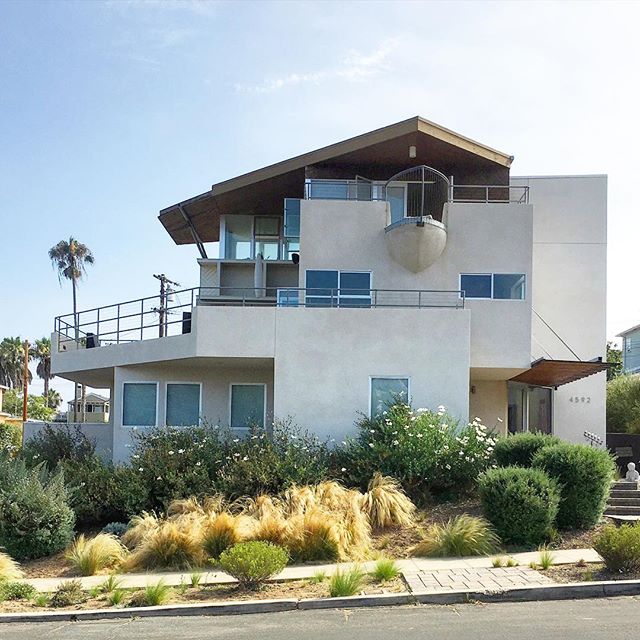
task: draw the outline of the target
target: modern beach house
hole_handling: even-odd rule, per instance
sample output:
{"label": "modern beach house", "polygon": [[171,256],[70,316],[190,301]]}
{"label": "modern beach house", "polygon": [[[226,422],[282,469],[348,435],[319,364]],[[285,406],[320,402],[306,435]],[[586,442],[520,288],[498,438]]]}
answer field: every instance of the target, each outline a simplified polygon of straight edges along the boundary
{"label": "modern beach house", "polygon": [[359,413],[375,414],[400,393],[416,407],[436,408],[441,405],[462,422],[476,417],[500,431],[545,431],[575,442],[585,442],[585,431],[605,439],[605,319],[607,176],[511,176],[512,157],[417,116],[216,184],[210,190],[160,210],[159,221],[177,245],[192,244],[198,253],[199,287],[121,303],[55,318],[52,361],[53,374],[96,388],[109,388],[114,460],[127,459],[133,431],[158,425],[189,425],[204,421],[240,430],[287,417],[322,437],[340,439],[352,432]]}

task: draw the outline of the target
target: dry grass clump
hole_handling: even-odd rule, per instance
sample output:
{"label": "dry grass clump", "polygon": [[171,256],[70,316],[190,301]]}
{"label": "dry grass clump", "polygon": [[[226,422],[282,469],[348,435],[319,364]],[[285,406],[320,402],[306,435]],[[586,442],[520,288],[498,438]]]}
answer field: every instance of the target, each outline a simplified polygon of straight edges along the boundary
{"label": "dry grass clump", "polygon": [[18,563],[6,553],[0,551],[0,581],[8,581],[20,579],[23,575]]}
{"label": "dry grass clump", "polygon": [[133,517],[130,522],[130,526],[121,538],[122,543],[130,550],[136,549],[146,537],[150,533],[156,530],[160,524],[159,518],[153,513],[143,511],[142,514]]}
{"label": "dry grass clump", "polygon": [[316,507],[303,513],[293,516],[288,521],[285,536],[285,546],[289,549],[292,559],[299,562],[340,559],[341,551],[340,523],[326,511]]}
{"label": "dry grass clump", "polygon": [[206,561],[206,552],[202,543],[202,527],[200,518],[183,518],[179,520],[168,520],[161,522],[157,528],[148,532],[142,541],[124,563],[126,570],[165,568],[184,569],[203,565]]}
{"label": "dry grass clump", "polygon": [[368,490],[362,498],[362,509],[367,515],[373,529],[384,529],[394,527],[410,527],[415,525],[415,519],[416,507],[403,491],[399,482],[393,478],[376,472],[368,486]]}
{"label": "dry grass clump", "polygon": [[223,551],[237,543],[243,539],[241,528],[240,516],[234,516],[226,512],[222,513],[209,515],[202,521],[202,544],[207,554],[211,557],[217,559]]}
{"label": "dry grass clump", "polygon": [[205,513],[203,506],[200,503],[197,498],[193,497],[189,497],[191,498],[175,500],[170,503],[167,509],[167,517],[170,517],[194,513],[201,515]]}
{"label": "dry grass clump", "polygon": [[443,525],[435,524],[430,526],[425,533],[424,539],[413,548],[412,555],[420,557],[435,557],[489,555],[498,549],[500,540],[487,520],[463,514],[449,521]]}
{"label": "dry grass clump", "polygon": [[82,534],[78,536],[65,553],[65,558],[81,575],[86,576],[94,575],[103,569],[115,567],[123,561],[127,553],[126,549],[114,535],[101,533],[92,538],[87,538]]}

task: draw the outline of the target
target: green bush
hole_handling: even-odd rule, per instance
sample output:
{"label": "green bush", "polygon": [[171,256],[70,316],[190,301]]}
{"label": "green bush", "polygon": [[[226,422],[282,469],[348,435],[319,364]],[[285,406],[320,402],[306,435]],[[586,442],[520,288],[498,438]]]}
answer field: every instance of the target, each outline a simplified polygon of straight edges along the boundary
{"label": "green bush", "polygon": [[222,570],[238,580],[241,587],[252,589],[257,589],[270,578],[284,569],[288,560],[288,554],[285,549],[271,543],[259,541],[251,541],[237,544],[221,553],[219,561]]}
{"label": "green bush", "polygon": [[640,433],[640,376],[632,375],[623,375],[615,378],[607,383],[606,410],[607,431],[619,433]]}
{"label": "green bush", "polygon": [[511,466],[530,467],[534,456],[540,449],[546,446],[561,443],[560,439],[554,436],[541,433],[520,433],[499,438],[495,445],[495,458],[498,465],[504,467]]}
{"label": "green bush", "polygon": [[608,569],[614,572],[625,573],[640,571],[640,522],[632,525],[624,524],[619,527],[608,525],[594,538],[593,547],[604,560]]}
{"label": "green bush", "polygon": [[101,533],[110,534],[115,536],[121,538],[128,529],[130,524],[122,522],[110,522],[101,529]]}
{"label": "green bush", "polygon": [[466,490],[474,485],[480,473],[493,463],[493,449],[495,442],[493,435],[477,420],[462,427],[440,407],[436,412],[420,409],[413,411],[409,405],[399,403],[389,407],[387,411],[375,418],[364,418],[357,424],[358,434],[354,439],[347,440],[335,453],[335,467],[340,470],[337,474],[346,486],[358,486],[364,491],[375,472],[394,477],[400,481],[406,493],[417,503],[425,503],[431,494],[440,494]]}
{"label": "green bush", "polygon": [[50,474],[42,464],[30,469],[22,459],[5,458],[0,460],[0,546],[5,548],[10,555],[18,559],[38,558],[53,554],[65,548],[73,538],[74,515],[68,503],[68,495],[62,474],[58,472]]}
{"label": "green bush", "polygon": [[87,600],[87,595],[82,588],[82,582],[77,579],[73,580],[68,580],[60,584],[51,597],[50,602],[51,606],[56,607],[64,607],[82,603]]}
{"label": "green bush", "polygon": [[560,491],[555,480],[552,480],[543,470],[518,467],[505,467],[486,471],[479,479],[479,491],[485,515],[492,524],[504,543],[531,545],[538,545],[547,539],[553,527],[558,510],[560,499]]}
{"label": "green bush", "polygon": [[0,422],[0,455],[4,454],[14,455],[20,449],[22,437],[20,428],[18,425],[2,422]]}
{"label": "green bush", "polygon": [[559,528],[576,528],[583,529],[593,527],[601,518],[605,509],[615,469],[614,461],[608,451],[583,445],[562,443],[541,449],[534,457],[533,466],[546,472],[549,476],[558,480],[561,492],[561,498],[557,521]]}
{"label": "green bush", "polygon": [[27,600],[32,598],[36,594],[36,589],[28,583],[22,582],[0,582],[0,601],[7,600]]}
{"label": "green bush", "polygon": [[22,456],[32,465],[44,463],[49,471],[53,471],[61,461],[68,461],[83,462],[95,456],[95,445],[81,430],[78,425],[58,424],[54,425],[46,424],[40,431],[26,442],[22,451]]}

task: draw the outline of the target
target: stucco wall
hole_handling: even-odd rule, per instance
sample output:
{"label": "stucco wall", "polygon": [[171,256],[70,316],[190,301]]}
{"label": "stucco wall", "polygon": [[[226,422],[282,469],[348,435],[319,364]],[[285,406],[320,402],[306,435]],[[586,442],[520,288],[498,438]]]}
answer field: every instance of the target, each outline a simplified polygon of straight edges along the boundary
{"label": "stucco wall", "polygon": [[188,365],[172,363],[160,365],[145,365],[129,367],[117,367],[115,374],[115,384],[116,392],[112,401],[114,426],[113,433],[114,461],[119,462],[128,459],[134,434],[138,429],[122,426],[122,390],[124,382],[158,382],[158,408],[157,415],[158,425],[164,425],[166,413],[166,382],[192,382],[202,384],[202,420],[210,423],[228,427],[230,404],[230,384],[243,382],[262,383],[267,384],[267,421],[273,418],[273,367],[259,363],[255,366],[233,367],[217,365],[206,358]]}
{"label": "stucco wall", "polygon": [[[530,186],[530,201],[534,206],[533,229],[533,267],[532,282],[533,296],[532,353],[535,358],[541,357],[573,360],[577,358],[553,332],[557,333],[582,360],[606,356],[606,246],[607,176],[514,177],[511,183]],[[605,439],[606,375],[602,373],[561,387],[554,394],[553,420],[555,433],[565,439],[584,443],[583,431],[591,431]],[[538,315],[554,330],[547,328]]]}
{"label": "stucco wall", "polygon": [[457,309],[303,309],[278,309],[278,320],[276,328],[275,387],[275,414],[279,417],[291,416],[301,426],[311,428],[323,437],[339,439],[352,432],[359,412],[369,413],[369,382],[371,376],[405,376],[410,378],[412,402],[417,407],[435,408],[442,403],[451,414],[464,420],[468,418],[469,352],[469,311]]}
{"label": "stucco wall", "polygon": [[469,398],[469,419],[479,417],[483,424],[499,433],[505,433],[507,424],[507,407],[508,403],[507,390],[507,383],[503,380],[474,380],[473,376],[470,383],[471,391]]}

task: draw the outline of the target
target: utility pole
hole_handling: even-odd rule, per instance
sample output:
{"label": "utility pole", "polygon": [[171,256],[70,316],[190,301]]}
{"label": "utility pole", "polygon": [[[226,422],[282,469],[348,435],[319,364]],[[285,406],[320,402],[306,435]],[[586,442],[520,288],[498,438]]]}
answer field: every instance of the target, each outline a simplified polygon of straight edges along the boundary
{"label": "utility pole", "polygon": [[160,306],[155,309],[159,315],[159,337],[164,337],[167,332],[167,320],[168,312],[167,305],[168,297],[171,291],[170,285],[173,285],[179,288],[180,284],[171,280],[164,274],[155,274],[152,276],[160,281]]}
{"label": "utility pole", "polygon": [[23,422],[26,422],[28,417],[28,381],[29,371],[28,367],[29,359],[29,343],[26,339],[23,344],[24,352],[23,386],[23,405],[22,418]]}

